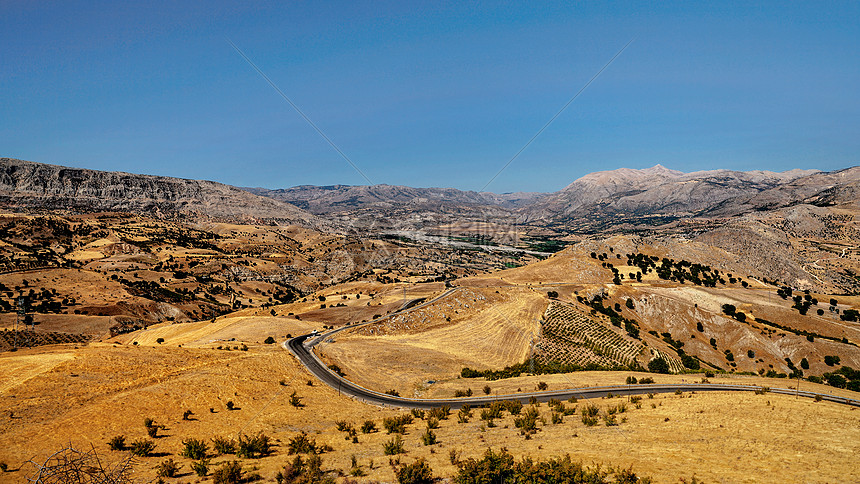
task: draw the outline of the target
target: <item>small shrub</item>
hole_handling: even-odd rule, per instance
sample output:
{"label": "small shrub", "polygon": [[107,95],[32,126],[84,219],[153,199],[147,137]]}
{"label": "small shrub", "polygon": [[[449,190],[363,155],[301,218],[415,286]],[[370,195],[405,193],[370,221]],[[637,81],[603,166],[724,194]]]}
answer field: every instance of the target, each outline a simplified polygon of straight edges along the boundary
{"label": "small shrub", "polygon": [[598,422],[598,417],[594,416],[581,415],[583,416],[581,418],[584,425],[589,426],[595,426]]}
{"label": "small shrub", "polygon": [[460,461],[459,459],[460,455],[460,452],[455,449],[450,449],[449,452],[449,460],[452,465],[458,465]]}
{"label": "small shrub", "polygon": [[523,415],[514,419],[514,426],[520,429],[521,434],[529,436],[528,435],[537,431],[537,420],[539,416],[539,412],[533,407],[529,407]]}
{"label": "small shrub", "polygon": [[384,455],[395,455],[404,453],[403,441],[400,435],[395,435],[394,438],[384,443],[383,444]]}
{"label": "small shrub", "polygon": [[388,434],[404,434],[406,431],[406,425],[412,423],[413,419],[412,414],[404,414],[394,417],[387,417],[383,419],[383,426],[386,430]]}
{"label": "small shrub", "polygon": [[430,429],[435,429],[439,427],[439,421],[437,418],[433,417],[427,420],[427,428]]}
{"label": "small shrub", "polygon": [[288,441],[288,454],[315,454],[318,450],[315,440],[309,438],[305,432],[302,432]]}
{"label": "small shrub", "polygon": [[156,343],[161,344],[165,342],[164,338],[160,337],[158,339],[157,337]]}
{"label": "small shrub", "polygon": [[346,421],[339,420],[334,422],[338,431],[343,431],[347,432],[353,428],[351,423],[346,422]]}
{"label": "small shrub", "polygon": [[613,413],[605,413],[602,417],[604,421],[606,426],[614,426],[618,425],[616,417]]}
{"label": "small shrub", "polygon": [[411,412],[414,418],[420,419],[424,419],[425,417],[425,410],[415,408],[411,410]]}
{"label": "small shrub", "polygon": [[264,344],[274,344],[275,342],[275,340],[271,335],[264,340]]}
{"label": "small shrub", "polygon": [[236,455],[241,458],[261,458],[271,453],[271,441],[270,437],[260,432],[252,436],[247,436],[243,434],[239,435]]}
{"label": "small shrub", "polygon": [[213,474],[213,484],[240,484],[242,481],[242,465],[237,461],[227,461],[217,468]]}
{"label": "small shrub", "polygon": [[361,429],[362,433],[367,434],[374,432],[378,431],[377,430],[376,423],[371,420],[367,420],[362,424]]}
{"label": "small shrub", "polygon": [[202,460],[195,461],[190,464],[192,469],[198,477],[204,477],[208,475],[210,462],[208,459],[200,459]]}
{"label": "small shrub", "polygon": [[425,459],[421,458],[411,464],[407,465],[400,465],[395,471],[395,475],[399,484],[431,484],[435,482],[435,478],[433,477],[432,470]]}
{"label": "small shrub", "polygon": [[191,438],[192,439],[182,440],[183,448],[180,454],[182,456],[194,460],[200,460],[206,457],[208,450],[208,446],[204,441]]}
{"label": "small shrub", "polygon": [[421,435],[421,440],[425,446],[433,445],[437,443],[437,438],[435,434],[432,430],[428,428]]}
{"label": "small shrub", "polygon": [[232,400],[231,400],[227,402],[226,407],[227,409],[232,411],[235,407],[235,406]]}
{"label": "small shrub", "polygon": [[518,400],[510,400],[504,403],[505,410],[506,410],[512,415],[519,415],[524,405]]}
{"label": "small shrub", "polygon": [[221,437],[214,437],[210,440],[212,440],[214,450],[219,454],[235,454],[236,450],[236,442],[232,439]]}
{"label": "small shrub", "polygon": [[126,449],[125,443],[126,437],[123,435],[120,435],[113,437],[108,441],[108,445],[111,450],[121,451]]}
{"label": "small shrub", "polygon": [[537,387],[539,391],[543,391],[547,390],[548,386],[548,385],[546,382],[542,381],[540,381],[537,386]]}
{"label": "small shrub", "polygon": [[158,465],[156,475],[159,477],[163,477],[172,478],[176,476],[181,466],[175,463],[173,459],[169,458]]}
{"label": "small shrub", "polygon": [[290,405],[297,408],[304,407],[305,405],[301,403],[301,401],[302,397],[297,396],[297,392],[293,391],[290,397],[290,402],[289,400]]}
{"label": "small shrub", "polygon": [[552,424],[559,424],[563,423],[563,414],[555,412],[552,412],[551,419]]}
{"label": "small shrub", "polygon": [[135,441],[131,444],[130,449],[131,455],[139,457],[146,457],[150,455],[155,448],[156,444],[149,440],[144,439],[140,439]]}
{"label": "small shrub", "polygon": [[450,413],[450,406],[444,405],[441,407],[434,408],[429,411],[429,417],[434,417],[440,420],[447,420]]}
{"label": "small shrub", "polygon": [[188,409],[183,412],[183,415],[182,419],[188,421],[186,420],[190,420],[190,416],[194,414],[193,413],[190,409]]}
{"label": "small shrub", "polygon": [[599,407],[595,404],[587,404],[583,409],[582,411],[582,415],[587,416],[597,416],[599,412]]}
{"label": "small shrub", "polygon": [[483,391],[485,395],[489,395],[491,392],[491,388],[489,385],[485,385],[483,388]]}

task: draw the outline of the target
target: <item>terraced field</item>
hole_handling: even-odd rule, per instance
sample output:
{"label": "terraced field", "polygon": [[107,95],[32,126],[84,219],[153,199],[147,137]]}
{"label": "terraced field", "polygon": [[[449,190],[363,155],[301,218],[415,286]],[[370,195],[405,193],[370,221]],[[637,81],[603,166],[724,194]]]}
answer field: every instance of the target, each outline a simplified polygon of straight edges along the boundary
{"label": "terraced field", "polygon": [[571,305],[552,300],[544,313],[538,355],[545,363],[554,362],[565,364],[583,366],[594,364],[607,367],[631,366],[644,351],[644,345],[615,331],[608,326],[588,316]]}

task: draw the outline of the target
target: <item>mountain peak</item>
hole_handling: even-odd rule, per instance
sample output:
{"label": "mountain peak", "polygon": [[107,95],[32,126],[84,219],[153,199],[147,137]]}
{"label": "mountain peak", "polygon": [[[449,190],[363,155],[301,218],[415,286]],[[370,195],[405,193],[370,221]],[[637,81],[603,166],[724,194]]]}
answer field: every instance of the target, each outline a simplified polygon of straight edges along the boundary
{"label": "mountain peak", "polygon": [[645,174],[652,175],[680,176],[684,174],[683,172],[669,169],[658,163],[652,167],[644,169],[637,170]]}

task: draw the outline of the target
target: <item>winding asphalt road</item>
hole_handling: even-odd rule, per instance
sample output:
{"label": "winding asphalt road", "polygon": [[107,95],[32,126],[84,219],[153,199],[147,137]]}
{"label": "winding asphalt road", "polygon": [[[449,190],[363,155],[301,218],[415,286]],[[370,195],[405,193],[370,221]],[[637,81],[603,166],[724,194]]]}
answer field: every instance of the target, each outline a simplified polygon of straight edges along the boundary
{"label": "winding asphalt road", "polygon": [[[329,369],[317,356],[313,351],[313,347],[335,334],[342,331],[374,323],[392,316],[428,305],[455,292],[458,288],[454,288],[431,300],[418,305],[413,305],[415,301],[411,301],[399,310],[389,315],[370,322],[339,328],[320,335],[308,334],[293,338],[283,343],[284,348],[289,350],[308,370],[324,383],[344,394],[366,403],[386,407],[414,408],[425,409],[446,406],[457,408],[466,403],[474,407],[490,404],[495,401],[518,400],[525,404],[533,397],[542,402],[552,399],[587,398],[600,398],[610,394],[620,396],[654,393],[671,393],[679,390],[687,392],[728,391],[751,391],[762,390],[759,386],[745,385],[701,383],[681,384],[643,384],[561,389],[557,390],[503,395],[440,399],[414,399],[390,395],[365,388],[340,376]],[[794,395],[810,398],[821,398],[822,400],[860,407],[860,400],[827,394],[781,388],[770,388],[769,392],[777,394]]]}

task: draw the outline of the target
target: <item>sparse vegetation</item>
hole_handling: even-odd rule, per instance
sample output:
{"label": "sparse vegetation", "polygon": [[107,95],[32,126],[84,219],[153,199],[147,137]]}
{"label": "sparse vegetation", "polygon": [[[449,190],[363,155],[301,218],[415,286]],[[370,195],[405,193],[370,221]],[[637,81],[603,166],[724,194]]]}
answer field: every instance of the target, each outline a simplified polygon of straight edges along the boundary
{"label": "sparse vegetation", "polygon": [[109,440],[108,445],[111,450],[122,451],[126,449],[125,441],[126,437],[123,435],[119,435],[113,437]]}
{"label": "sparse vegetation", "polygon": [[221,455],[228,454],[236,454],[236,444],[235,440],[217,436],[212,438],[213,447],[217,454]]}
{"label": "sparse vegetation", "polygon": [[171,458],[163,461],[157,466],[157,470],[156,475],[160,477],[164,477],[171,478],[176,477],[178,473],[181,466],[174,462],[175,461]]}
{"label": "sparse vegetation", "polygon": [[260,458],[269,455],[271,451],[271,441],[270,437],[260,432],[254,435],[250,436],[239,434],[238,439],[236,455],[241,458]]}
{"label": "sparse vegetation", "polygon": [[140,439],[135,441],[130,445],[130,449],[131,455],[139,457],[147,457],[155,450],[156,444],[150,440]]}
{"label": "sparse vegetation", "polygon": [[205,441],[191,438],[182,441],[183,448],[179,455],[194,460],[201,460],[206,457],[208,450],[208,446]]}
{"label": "sparse vegetation", "polygon": [[395,455],[405,453],[402,439],[399,435],[395,435],[392,439],[383,443],[383,447],[384,455]]}
{"label": "sparse vegetation", "polygon": [[241,464],[237,461],[228,461],[221,464],[213,473],[213,484],[241,484],[243,471]]}

